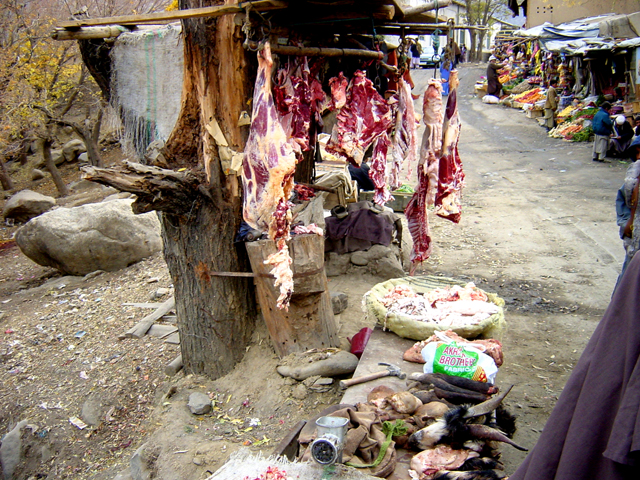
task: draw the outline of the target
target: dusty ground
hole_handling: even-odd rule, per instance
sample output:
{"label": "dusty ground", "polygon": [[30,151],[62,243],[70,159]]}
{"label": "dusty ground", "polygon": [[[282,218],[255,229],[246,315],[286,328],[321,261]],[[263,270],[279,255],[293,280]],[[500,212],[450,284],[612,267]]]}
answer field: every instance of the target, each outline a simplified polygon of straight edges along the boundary
{"label": "dusty ground", "polygon": [[[160,301],[155,292],[172,284],[160,254],[117,273],[106,273],[88,278],[61,278],[56,271],[33,264],[8,242],[0,254],[0,380],[0,434],[6,433],[20,420],[26,419],[27,462],[20,465],[16,478],[111,479],[127,465],[134,451],[146,441],[161,479],[204,479],[243,444],[269,453],[296,422],[340,400],[339,392],[302,393],[295,383],[274,373],[277,360],[264,328],[258,328],[244,360],[231,374],[214,382],[198,377],[165,377],[162,367],[177,355],[177,347],[152,338],[120,340],[116,339],[149,311],[123,304]],[[535,121],[525,118],[521,111],[483,104],[473,95],[473,83],[483,72],[483,66],[463,65],[459,103],[463,126],[460,149],[467,177],[463,218],[459,226],[433,218],[434,254],[421,272],[468,279],[506,299],[508,328],[503,338],[506,359],[497,383],[516,385],[507,403],[518,416],[517,443],[533,446],[577,358],[606,307],[623,258],[615,221],[614,198],[627,166],[619,162],[596,164],[590,160],[590,146],[549,139]],[[354,268],[346,275],[329,279],[330,289],[349,294],[350,308],[340,316],[340,336],[343,341],[364,326],[371,326],[360,310],[361,296],[380,279]],[[196,418],[187,411],[186,400],[191,391],[204,391],[217,401],[214,413]],[[102,414],[98,425],[80,430],[68,420],[81,415],[84,406]],[[503,449],[507,473],[512,473],[525,455],[508,447]],[[423,92],[430,71],[415,71],[416,92]],[[47,194],[55,193],[49,182],[30,187]],[[65,167],[68,182],[77,176],[77,166]],[[8,241],[16,228],[3,226],[2,239]]]}

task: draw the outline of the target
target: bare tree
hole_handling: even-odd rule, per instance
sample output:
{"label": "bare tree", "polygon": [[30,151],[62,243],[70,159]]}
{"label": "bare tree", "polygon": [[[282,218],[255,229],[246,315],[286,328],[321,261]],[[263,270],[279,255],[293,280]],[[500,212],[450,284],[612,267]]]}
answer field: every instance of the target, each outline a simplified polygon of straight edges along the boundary
{"label": "bare tree", "polygon": [[[495,21],[495,16],[508,16],[509,12],[506,0],[465,0],[466,8],[466,20],[468,25],[483,26],[491,26]],[[482,58],[482,48],[487,31],[485,30],[469,30],[471,39],[469,51],[469,59],[476,62]]]}

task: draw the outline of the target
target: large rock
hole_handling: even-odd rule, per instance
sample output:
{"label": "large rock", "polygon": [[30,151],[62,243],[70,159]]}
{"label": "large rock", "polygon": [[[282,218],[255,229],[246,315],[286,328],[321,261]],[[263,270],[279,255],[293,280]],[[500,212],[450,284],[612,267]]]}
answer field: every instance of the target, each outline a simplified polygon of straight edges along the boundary
{"label": "large rock", "polygon": [[13,479],[13,475],[16,467],[22,458],[22,439],[21,441],[22,429],[28,424],[27,420],[22,420],[8,433],[2,438],[2,443],[0,447],[0,461],[2,464],[2,470],[4,479],[9,480]]}
{"label": "large rock", "polygon": [[14,195],[7,201],[3,210],[3,215],[5,219],[10,218],[14,219],[17,223],[23,223],[46,212],[56,205],[56,200],[52,197],[46,196],[30,190],[22,190]]}
{"label": "large rock", "polygon": [[32,220],[19,229],[16,234],[16,242],[23,253],[35,262],[41,265],[54,267],[64,273],[72,275],[85,275],[97,270],[114,271],[128,266],[161,250],[160,222],[154,212],[135,216],[131,209],[132,198],[95,204],[89,204],[71,208],[60,208],[42,215]]}
{"label": "large rock", "polygon": [[87,151],[85,144],[81,140],[75,139],[67,142],[63,145],[62,152],[64,157],[67,162],[75,162],[80,154]]}

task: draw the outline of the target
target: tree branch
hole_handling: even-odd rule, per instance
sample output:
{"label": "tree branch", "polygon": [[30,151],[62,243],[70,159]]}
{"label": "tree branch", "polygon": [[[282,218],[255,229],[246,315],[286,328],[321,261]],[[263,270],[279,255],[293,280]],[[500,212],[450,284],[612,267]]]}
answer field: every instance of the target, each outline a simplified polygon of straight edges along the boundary
{"label": "tree branch", "polygon": [[190,212],[196,203],[203,201],[205,197],[199,189],[204,177],[187,170],[182,172],[134,163],[124,160],[121,166],[110,168],[99,168],[91,166],[86,166],[82,168],[84,179],[111,186],[121,191],[133,193],[138,197],[132,207],[135,213],[143,213],[155,210],[169,213],[173,215],[185,214]]}

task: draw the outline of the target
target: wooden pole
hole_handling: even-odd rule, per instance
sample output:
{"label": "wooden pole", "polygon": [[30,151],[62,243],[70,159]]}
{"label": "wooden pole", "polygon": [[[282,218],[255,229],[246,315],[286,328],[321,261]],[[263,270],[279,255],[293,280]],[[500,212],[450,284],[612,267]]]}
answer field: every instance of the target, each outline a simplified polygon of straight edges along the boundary
{"label": "wooden pole", "polygon": [[446,7],[452,4],[452,0],[438,0],[416,7],[402,10],[403,17],[407,17],[438,9]]}
{"label": "wooden pole", "polygon": [[216,17],[224,15],[244,12],[245,7],[249,7],[254,10],[259,11],[266,11],[286,8],[288,3],[276,0],[259,0],[243,2],[236,5],[223,5],[207,7],[155,13],[140,15],[130,15],[66,21],[59,24],[60,28],[76,28],[88,26],[113,25],[133,25],[145,23],[155,23],[163,21],[168,21],[202,17]]}
{"label": "wooden pole", "polygon": [[84,27],[78,30],[68,30],[61,28],[57,28],[52,32],[51,37],[52,39],[61,41],[64,40],[81,40],[107,38],[114,38],[125,32],[130,30],[121,26],[112,26],[100,27]]}

